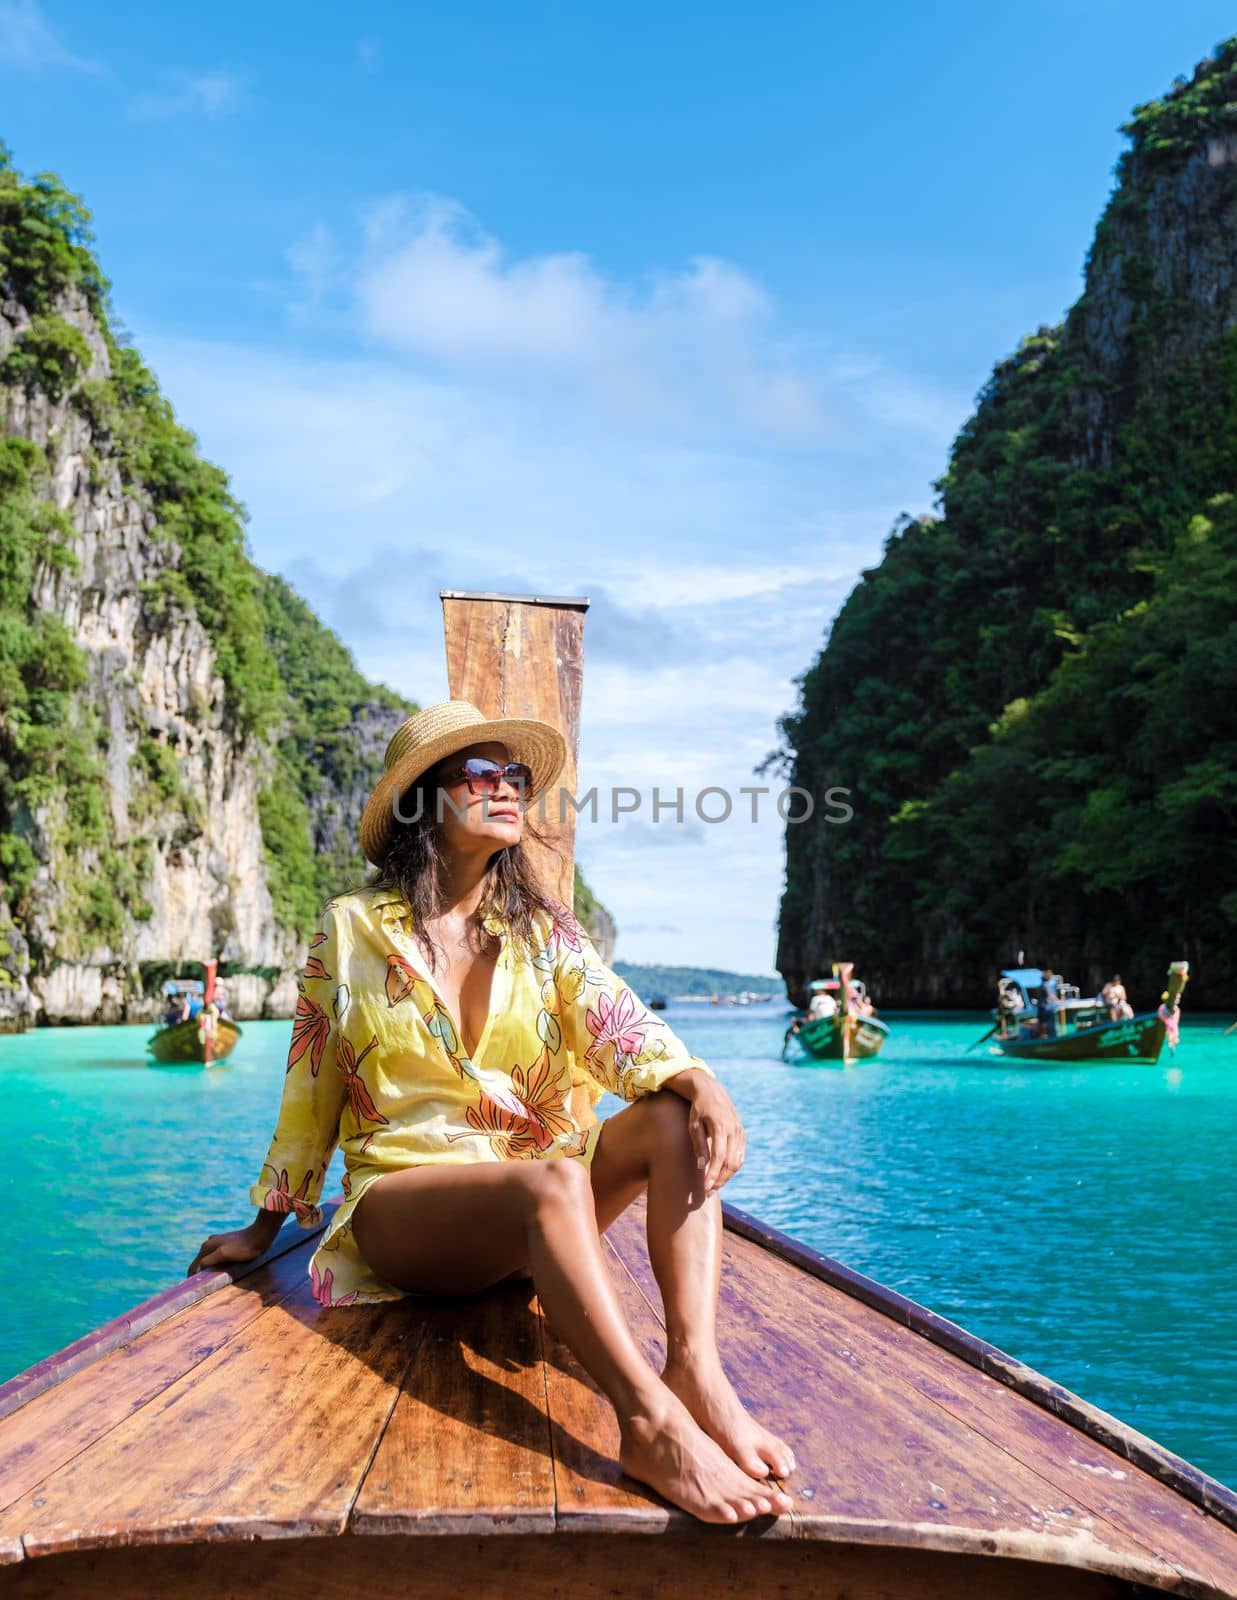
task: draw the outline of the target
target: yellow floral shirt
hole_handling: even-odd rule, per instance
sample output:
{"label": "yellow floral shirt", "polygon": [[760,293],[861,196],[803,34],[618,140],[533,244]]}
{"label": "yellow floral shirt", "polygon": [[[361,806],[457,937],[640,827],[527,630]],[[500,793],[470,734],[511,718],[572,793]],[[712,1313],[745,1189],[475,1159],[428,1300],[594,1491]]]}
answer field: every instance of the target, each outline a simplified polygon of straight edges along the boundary
{"label": "yellow floral shirt", "polygon": [[405,1292],[374,1275],[356,1249],[349,1218],[368,1184],[387,1172],[430,1162],[454,1163],[577,1156],[590,1163],[601,1125],[582,1129],[572,1110],[572,1082],[587,1081],[595,1098],[607,1089],[629,1101],[658,1089],[686,1067],[713,1074],[599,957],[584,928],[570,913],[535,914],[533,948],[521,948],[498,917],[487,917],[484,926],[501,937],[487,1021],[471,1059],[412,933],[408,907],[389,892],[367,887],[338,897],[324,906],[298,986],[298,1000],[275,1133],[250,1199],[262,1209],[294,1214],[303,1229],[321,1226],[320,1195],[337,1143],[345,1152],[344,1197],[309,1265],[313,1292],[324,1306],[398,1298]]}

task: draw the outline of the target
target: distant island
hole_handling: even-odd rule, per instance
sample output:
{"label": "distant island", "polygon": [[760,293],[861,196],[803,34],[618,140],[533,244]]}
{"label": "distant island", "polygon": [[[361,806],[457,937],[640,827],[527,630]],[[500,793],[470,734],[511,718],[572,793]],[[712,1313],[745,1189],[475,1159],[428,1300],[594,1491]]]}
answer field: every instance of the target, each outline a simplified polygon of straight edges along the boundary
{"label": "distant island", "polygon": [[752,976],[723,970],[685,966],[666,966],[615,961],[612,969],[643,998],[657,993],[669,998],[738,994],[744,992],[784,997],[784,986],[777,977]]}

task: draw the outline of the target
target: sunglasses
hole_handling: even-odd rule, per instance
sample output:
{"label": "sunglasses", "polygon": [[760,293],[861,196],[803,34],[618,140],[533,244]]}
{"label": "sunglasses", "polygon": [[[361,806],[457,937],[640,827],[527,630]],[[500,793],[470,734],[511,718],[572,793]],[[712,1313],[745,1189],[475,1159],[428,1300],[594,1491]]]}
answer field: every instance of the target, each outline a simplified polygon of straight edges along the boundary
{"label": "sunglasses", "polygon": [[501,764],[485,758],[470,757],[458,768],[444,774],[440,781],[445,786],[465,780],[471,795],[496,796],[503,781],[512,784],[522,795],[531,785],[533,776],[530,767],[520,761]]}

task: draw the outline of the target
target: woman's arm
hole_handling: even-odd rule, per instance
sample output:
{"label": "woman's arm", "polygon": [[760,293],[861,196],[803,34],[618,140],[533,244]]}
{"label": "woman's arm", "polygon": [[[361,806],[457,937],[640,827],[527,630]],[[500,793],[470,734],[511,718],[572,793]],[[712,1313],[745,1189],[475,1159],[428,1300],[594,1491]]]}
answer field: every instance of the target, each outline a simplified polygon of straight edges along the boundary
{"label": "woman's arm", "polygon": [[547,1008],[560,1025],[564,1042],[578,1062],[602,1088],[631,1101],[667,1086],[676,1075],[687,1071],[710,1079],[715,1076],[701,1059],[691,1053],[668,1025],[641,1002],[629,985],[603,963],[588,933],[574,916],[563,914],[555,918],[544,951],[535,964],[550,974],[554,990],[554,1004]]}
{"label": "woman's arm", "polygon": [[320,1198],[326,1172],[339,1139],[340,1117],[345,1101],[345,1079],[337,1064],[338,1022],[347,1000],[346,971],[350,948],[345,914],[330,901],[323,910],[317,931],[311,937],[308,957],[298,982],[298,997],[277,1122],[258,1180],[250,1187],[249,1199],[260,1208],[252,1228],[273,1239],[287,1213],[293,1213],[302,1229],[321,1225]]}
{"label": "woman's arm", "polygon": [[338,1014],[348,998],[344,974],[349,952],[346,925],[332,903],[327,903],[311,938],[309,954],[298,983],[298,1001],[277,1123],[258,1181],[249,1189],[250,1198],[259,1208],[255,1219],[244,1228],[209,1236],[198,1249],[187,1274],[252,1261],[268,1249],[290,1212],[306,1230],[321,1224],[321,1210],[317,1203],[338,1138],[345,1084],[337,1062]]}
{"label": "woman's arm", "polygon": [[706,1062],[692,1053],[662,1018],[645,1007],[628,984],[602,962],[591,939],[576,917],[556,916],[543,960],[551,973],[556,1006],[552,1019],[561,1029],[563,1040],[577,1062],[603,1088],[630,1101],[665,1088],[687,1100],[692,1109],[687,1124],[700,1167],[705,1168],[706,1193],[721,1186],[743,1164],[744,1133],[732,1101]]}

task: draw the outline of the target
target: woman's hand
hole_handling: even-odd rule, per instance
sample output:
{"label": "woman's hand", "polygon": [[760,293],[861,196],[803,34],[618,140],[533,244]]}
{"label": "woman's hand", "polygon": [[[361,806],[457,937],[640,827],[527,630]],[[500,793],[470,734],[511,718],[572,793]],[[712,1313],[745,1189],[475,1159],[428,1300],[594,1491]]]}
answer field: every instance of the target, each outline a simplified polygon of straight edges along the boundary
{"label": "woman's hand", "polygon": [[[258,1221],[244,1228],[209,1236],[203,1243],[189,1267],[186,1276],[208,1268],[221,1268],[231,1264],[240,1264],[256,1259],[269,1247],[279,1229]],[[272,1213],[272,1219],[282,1223],[282,1217]]]}
{"label": "woman's hand", "polygon": [[742,1166],[745,1156],[745,1133],[736,1109],[727,1092],[717,1080],[691,1069],[686,1069],[667,1080],[664,1087],[673,1090],[690,1102],[688,1129],[699,1167],[703,1169],[705,1194],[709,1194],[727,1182]]}

